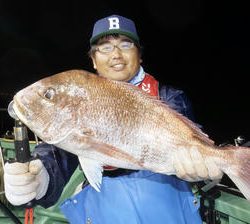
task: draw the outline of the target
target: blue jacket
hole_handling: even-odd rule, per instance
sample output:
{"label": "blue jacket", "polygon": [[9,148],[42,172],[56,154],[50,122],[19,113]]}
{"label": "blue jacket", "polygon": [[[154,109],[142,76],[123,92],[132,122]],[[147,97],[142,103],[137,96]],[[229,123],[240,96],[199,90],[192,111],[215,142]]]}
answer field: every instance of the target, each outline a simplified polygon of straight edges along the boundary
{"label": "blue jacket", "polygon": [[[137,171],[129,174],[113,177],[104,176],[102,181],[101,192],[96,192],[91,186],[87,186],[79,193],[66,201],[61,205],[61,209],[70,223],[116,224],[123,223],[137,224],[154,223],[160,224],[171,223],[190,223],[194,224],[198,223],[202,223],[199,213],[199,204],[191,191],[189,183],[179,179],[176,177],[153,173],[149,171]],[[63,189],[79,163],[76,156],[53,146],[46,144],[41,144],[36,147],[35,152],[43,162],[50,176],[50,181],[47,193],[43,198],[36,202],[44,207],[48,207],[54,204],[59,198]],[[167,86],[161,86],[159,91],[161,99],[167,102],[174,109],[193,120],[193,115],[190,102],[183,91]]]}

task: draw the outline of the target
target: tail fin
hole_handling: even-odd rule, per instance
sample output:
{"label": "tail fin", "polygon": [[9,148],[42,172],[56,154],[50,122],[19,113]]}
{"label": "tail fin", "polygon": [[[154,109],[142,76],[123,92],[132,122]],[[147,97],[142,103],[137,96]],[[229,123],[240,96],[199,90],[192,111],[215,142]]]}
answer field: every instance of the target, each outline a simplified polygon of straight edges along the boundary
{"label": "tail fin", "polygon": [[250,148],[246,147],[234,147],[230,146],[225,148],[230,150],[234,149],[234,155],[231,161],[233,161],[232,164],[228,164],[229,168],[224,171],[235,184],[239,189],[246,199],[250,201]]}

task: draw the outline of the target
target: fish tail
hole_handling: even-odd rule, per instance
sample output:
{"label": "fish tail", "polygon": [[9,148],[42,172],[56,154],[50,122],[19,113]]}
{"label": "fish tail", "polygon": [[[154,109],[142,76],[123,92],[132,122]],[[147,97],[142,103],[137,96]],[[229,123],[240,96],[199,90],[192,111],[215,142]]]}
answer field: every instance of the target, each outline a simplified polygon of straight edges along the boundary
{"label": "fish tail", "polygon": [[235,184],[244,196],[246,199],[250,201],[250,148],[246,147],[241,147],[232,146],[228,147],[224,147],[229,150],[233,150],[233,153],[232,160],[229,161],[229,168],[224,171]]}

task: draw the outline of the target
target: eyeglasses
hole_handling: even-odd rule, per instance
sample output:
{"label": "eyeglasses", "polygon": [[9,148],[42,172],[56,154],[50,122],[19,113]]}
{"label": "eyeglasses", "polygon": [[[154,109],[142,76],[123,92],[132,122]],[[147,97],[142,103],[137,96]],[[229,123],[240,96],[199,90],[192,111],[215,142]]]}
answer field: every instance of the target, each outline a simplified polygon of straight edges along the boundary
{"label": "eyeglasses", "polygon": [[129,41],[121,41],[120,43],[115,45],[111,43],[104,43],[98,46],[95,50],[96,50],[102,53],[110,53],[114,51],[115,47],[116,47],[122,51],[124,51],[132,49],[134,47],[134,43]]}

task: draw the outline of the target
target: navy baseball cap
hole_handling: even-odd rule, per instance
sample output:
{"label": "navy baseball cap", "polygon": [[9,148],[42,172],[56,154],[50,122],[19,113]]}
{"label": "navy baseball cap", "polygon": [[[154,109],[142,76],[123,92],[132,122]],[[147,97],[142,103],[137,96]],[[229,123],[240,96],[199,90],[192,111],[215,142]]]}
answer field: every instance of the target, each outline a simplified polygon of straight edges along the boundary
{"label": "navy baseball cap", "polygon": [[90,45],[91,45],[100,38],[106,35],[113,34],[119,34],[124,35],[130,38],[134,41],[139,44],[139,39],[135,25],[133,21],[129,19],[122,16],[116,15],[112,15],[107,17],[106,17],[99,20],[95,23],[90,41]]}

